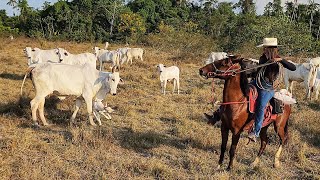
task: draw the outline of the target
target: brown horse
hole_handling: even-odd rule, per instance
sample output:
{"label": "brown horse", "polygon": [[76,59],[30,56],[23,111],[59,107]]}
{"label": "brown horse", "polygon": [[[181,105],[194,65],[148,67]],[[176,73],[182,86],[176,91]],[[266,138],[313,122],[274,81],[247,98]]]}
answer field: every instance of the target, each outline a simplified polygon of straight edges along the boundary
{"label": "brown horse", "polygon": [[[247,94],[248,88],[248,82],[245,71],[241,68],[242,60],[244,60],[234,56],[222,60],[216,61],[201,68],[199,70],[200,75],[206,78],[217,78],[225,80],[223,92],[223,99],[221,117],[222,124],[221,127],[222,142],[221,147],[221,152],[219,160],[219,167],[223,163],[224,155],[225,154],[229,131],[231,130],[232,134],[232,144],[229,152],[230,158],[229,164],[227,169],[230,170],[232,167],[236,149],[241,133],[253,118],[253,115],[248,112]],[[285,105],[282,114],[278,114],[277,119],[273,122],[275,131],[280,138],[280,146],[275,155],[274,167],[280,167],[280,162],[279,160],[282,149],[282,147],[286,142],[288,138],[288,121],[291,110],[290,105]],[[270,124],[261,129],[260,135],[261,141],[260,149],[258,155],[252,165],[255,166],[259,163],[259,158],[263,152],[268,142],[267,131]]]}

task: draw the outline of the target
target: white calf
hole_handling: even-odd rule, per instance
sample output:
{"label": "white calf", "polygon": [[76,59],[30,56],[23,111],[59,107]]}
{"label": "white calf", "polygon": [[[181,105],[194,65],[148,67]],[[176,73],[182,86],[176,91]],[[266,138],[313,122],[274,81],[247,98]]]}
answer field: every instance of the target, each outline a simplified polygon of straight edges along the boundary
{"label": "white calf", "polygon": [[[55,91],[59,92],[62,95],[74,95],[78,97],[76,101],[76,108],[71,118],[71,123],[75,118],[77,113],[82,103],[81,97],[85,100],[90,123],[92,125],[96,125],[93,120],[92,108],[93,106],[92,101],[93,103],[94,98],[99,99],[104,99],[107,93],[109,92],[113,95],[116,95],[117,86],[122,80],[119,76],[119,72],[114,72],[114,68],[112,73],[98,71],[89,64],[81,65],[83,66],[62,64],[48,63],[43,63],[36,66],[31,72],[32,79],[34,86],[36,90],[36,95],[30,103],[31,104],[32,116],[33,122],[38,126],[37,119],[37,110],[39,110],[40,119],[41,119],[44,125],[48,125],[44,115],[44,109],[45,97]],[[100,119],[98,119],[98,123],[101,125]]]}
{"label": "white calf", "polygon": [[112,64],[112,68],[115,67],[115,66],[120,68],[120,52],[116,50],[114,51],[110,51],[103,49],[98,48],[100,47],[94,47],[95,55],[100,63],[100,71],[101,71],[103,66],[103,62],[111,63]]}
{"label": "white calf", "polygon": [[291,60],[290,62],[296,65],[296,70],[294,71],[289,71],[291,70],[284,69],[284,81],[287,91],[289,88],[290,92],[291,93],[292,93],[293,87],[293,81],[302,82],[304,82],[304,85],[306,89],[306,98],[309,99],[310,99],[310,97],[311,89],[314,83],[316,75],[317,67],[310,63],[301,63],[303,64],[293,63]]}
{"label": "white calf", "polygon": [[44,50],[37,48],[26,47],[24,50],[25,53],[28,59],[28,66],[32,65],[33,64],[49,62],[54,62],[58,63],[59,62],[59,58],[57,54],[56,53],[56,49]]}
{"label": "white calf", "polygon": [[227,53],[223,52],[213,52],[211,53],[210,53],[208,58],[205,62],[206,65],[218,60],[225,59],[223,58],[227,58]]}
{"label": "white calf", "polygon": [[130,61],[132,65],[132,59],[138,59],[140,58],[142,62],[143,60],[143,56],[142,58],[144,51],[142,48],[129,48],[127,51],[126,56],[127,54],[127,61]]}
{"label": "white calf", "polygon": [[163,94],[165,95],[167,81],[169,80],[169,81],[173,79],[174,86],[173,87],[173,94],[177,84],[177,89],[178,95],[180,91],[179,76],[180,71],[178,67],[176,66],[172,66],[167,68],[167,67],[162,64],[159,64],[157,67],[158,70],[160,74],[160,79],[162,91]]}

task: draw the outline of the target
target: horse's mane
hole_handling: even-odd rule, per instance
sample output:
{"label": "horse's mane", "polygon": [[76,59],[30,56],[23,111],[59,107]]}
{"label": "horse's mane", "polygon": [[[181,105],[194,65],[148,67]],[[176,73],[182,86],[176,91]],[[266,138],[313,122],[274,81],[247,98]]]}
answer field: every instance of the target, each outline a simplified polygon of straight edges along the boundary
{"label": "horse's mane", "polygon": [[[241,72],[240,75],[240,87],[242,92],[246,97],[249,92],[249,88],[248,81],[247,73],[245,72]],[[243,66],[245,64],[241,63],[240,62],[241,69],[244,69]]]}

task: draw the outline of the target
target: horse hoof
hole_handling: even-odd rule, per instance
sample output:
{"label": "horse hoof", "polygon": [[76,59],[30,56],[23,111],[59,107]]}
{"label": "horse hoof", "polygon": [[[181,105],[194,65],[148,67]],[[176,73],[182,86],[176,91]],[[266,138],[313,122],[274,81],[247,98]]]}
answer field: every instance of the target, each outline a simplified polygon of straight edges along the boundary
{"label": "horse hoof", "polygon": [[251,162],[251,167],[256,167],[259,163],[260,162],[259,158],[256,158],[254,162],[252,164]]}
{"label": "horse hoof", "polygon": [[230,167],[231,166],[227,167],[227,169],[225,170],[230,171],[233,169]]}
{"label": "horse hoof", "polygon": [[219,170],[221,167],[221,165],[218,165],[216,169]]}

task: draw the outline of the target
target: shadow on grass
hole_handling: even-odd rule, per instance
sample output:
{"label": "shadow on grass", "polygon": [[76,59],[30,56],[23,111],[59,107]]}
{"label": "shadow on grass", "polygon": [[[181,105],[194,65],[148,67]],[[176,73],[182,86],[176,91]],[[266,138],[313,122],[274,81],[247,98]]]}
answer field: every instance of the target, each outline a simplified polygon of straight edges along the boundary
{"label": "shadow on grass", "polygon": [[320,109],[320,103],[318,102],[319,103],[311,102],[309,104],[308,102],[308,107],[314,110],[319,111]]}
{"label": "shadow on grass", "polygon": [[[307,142],[312,145],[318,148],[320,148],[320,127],[316,128],[311,128],[307,125],[302,126],[298,124],[291,124],[291,128],[292,127],[300,132],[302,138],[304,142]],[[289,132],[290,134],[290,130],[289,128]],[[290,129],[290,124],[289,127]],[[290,136],[288,137],[290,138]],[[290,141],[290,139],[288,140]]]}
{"label": "shadow on grass", "polygon": [[[5,114],[10,116],[14,116],[20,118],[24,118],[30,120],[30,124],[32,121],[31,111],[30,104],[31,98],[29,97],[19,97],[18,101],[14,101],[4,104],[0,103],[0,114]],[[69,123],[69,118],[71,117],[72,113],[72,109],[68,110],[61,110],[57,108],[57,106],[60,101],[56,96],[51,96],[47,98],[46,97],[45,108],[45,115],[49,122],[50,123],[56,124],[65,125]],[[30,127],[31,126],[27,124],[22,124],[21,127]],[[78,114],[77,116],[78,120],[81,115],[79,114]],[[42,121],[38,117],[38,122]]]}
{"label": "shadow on grass", "polygon": [[8,73],[1,73],[0,76],[0,78],[14,80],[23,80],[24,76],[25,75],[20,75]]}
{"label": "shadow on grass", "polygon": [[30,100],[32,100],[28,97],[21,97],[16,101],[10,102],[6,104],[2,103],[0,103],[0,114],[6,114],[13,115],[18,117],[30,119],[31,117],[30,104]]}
{"label": "shadow on grass", "polygon": [[180,138],[178,137],[151,131],[143,132],[135,132],[131,129],[129,128],[125,128],[114,132],[114,137],[119,137],[116,139],[119,139],[120,143],[123,148],[132,149],[139,153],[148,153],[148,150],[154,148],[158,147],[161,145],[171,146],[176,148],[179,149],[185,149],[189,147],[200,149],[207,151],[215,151],[212,149],[218,149],[218,147],[207,146],[193,139],[189,138]]}

